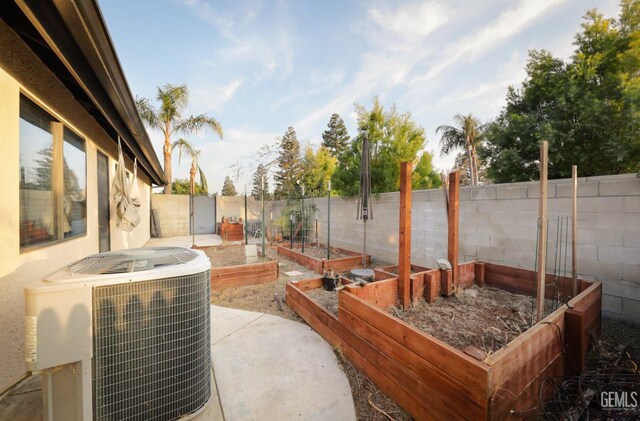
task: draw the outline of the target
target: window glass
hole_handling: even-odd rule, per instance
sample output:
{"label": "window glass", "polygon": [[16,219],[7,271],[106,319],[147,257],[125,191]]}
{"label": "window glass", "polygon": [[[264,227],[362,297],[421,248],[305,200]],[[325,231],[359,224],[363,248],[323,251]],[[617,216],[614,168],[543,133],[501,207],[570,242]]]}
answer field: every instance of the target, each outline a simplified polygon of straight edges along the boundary
{"label": "window glass", "polygon": [[25,97],[21,97],[19,134],[20,150],[19,158],[20,162],[20,243],[21,247],[51,241],[57,239],[57,229],[55,217],[55,205],[53,183],[53,146],[52,124],[55,120],[51,116]]}
{"label": "window glass", "polygon": [[63,211],[64,237],[67,238],[86,233],[86,160],[85,141],[79,136],[65,127],[63,138],[63,185]]}

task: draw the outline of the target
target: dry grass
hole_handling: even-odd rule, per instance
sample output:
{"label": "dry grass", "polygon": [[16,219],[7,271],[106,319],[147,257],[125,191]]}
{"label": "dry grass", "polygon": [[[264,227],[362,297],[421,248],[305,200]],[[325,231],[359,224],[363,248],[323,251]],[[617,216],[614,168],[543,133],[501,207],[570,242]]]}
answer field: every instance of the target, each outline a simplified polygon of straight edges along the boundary
{"label": "dry grass", "polygon": [[330,312],[337,316],[338,310],[338,291],[325,291],[323,287],[314,289],[305,291],[305,295],[306,295],[315,301],[320,305],[325,308]]}
{"label": "dry grass", "polygon": [[[207,247],[200,248],[209,258],[213,267],[220,267],[240,265],[245,265],[245,254],[244,245],[232,244]],[[268,259],[259,257],[260,262],[268,261]]]}

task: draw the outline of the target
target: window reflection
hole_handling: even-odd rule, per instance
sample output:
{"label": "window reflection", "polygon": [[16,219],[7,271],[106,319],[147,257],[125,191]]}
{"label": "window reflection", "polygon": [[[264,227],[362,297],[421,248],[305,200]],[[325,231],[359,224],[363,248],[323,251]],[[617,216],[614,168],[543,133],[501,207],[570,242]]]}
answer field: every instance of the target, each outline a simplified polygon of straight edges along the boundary
{"label": "window reflection", "polygon": [[85,143],[83,139],[65,127],[64,133],[63,152],[63,168],[64,174],[63,178],[64,186],[63,209],[64,237],[66,238],[86,233],[86,158]]}
{"label": "window reflection", "polygon": [[87,187],[86,162],[86,145],[84,139],[65,127],[61,130],[54,130],[54,123],[63,128],[54,118],[31,101],[21,95],[20,109],[20,246],[25,247],[80,235],[86,233],[87,225],[86,196]]}
{"label": "window reflection", "polygon": [[21,97],[20,110],[20,238],[20,247],[55,240],[57,236],[55,219],[55,207],[53,191],[53,145],[52,124],[55,120],[52,117],[26,98]]}

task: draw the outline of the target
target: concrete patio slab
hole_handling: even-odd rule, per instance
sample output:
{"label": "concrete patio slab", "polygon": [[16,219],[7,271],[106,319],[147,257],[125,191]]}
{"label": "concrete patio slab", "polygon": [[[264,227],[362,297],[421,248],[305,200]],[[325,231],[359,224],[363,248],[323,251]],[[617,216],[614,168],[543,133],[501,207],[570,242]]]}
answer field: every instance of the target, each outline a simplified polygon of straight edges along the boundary
{"label": "concrete patio slab", "polygon": [[[208,404],[193,420],[301,420],[355,420],[355,410],[348,381],[338,363],[331,347],[316,333],[306,325],[271,315],[211,305],[211,324],[212,360],[214,368],[213,396]],[[36,375],[26,380],[5,395],[0,401],[0,419],[30,420],[43,418],[43,412],[40,376]]]}
{"label": "concrete patio slab", "polygon": [[216,338],[212,348],[212,357],[222,409],[226,420],[262,420],[266,419],[289,420],[356,420],[355,410],[347,378],[339,366],[332,348],[307,325],[270,315],[212,306],[212,338]]}
{"label": "concrete patio slab", "polygon": [[[174,237],[152,238],[144,245],[147,247],[156,247],[167,246],[184,247],[189,248],[193,245],[194,241],[192,236],[176,236]],[[195,245],[203,247],[220,245],[222,244],[222,240],[219,235],[213,234],[197,234],[195,237]]]}

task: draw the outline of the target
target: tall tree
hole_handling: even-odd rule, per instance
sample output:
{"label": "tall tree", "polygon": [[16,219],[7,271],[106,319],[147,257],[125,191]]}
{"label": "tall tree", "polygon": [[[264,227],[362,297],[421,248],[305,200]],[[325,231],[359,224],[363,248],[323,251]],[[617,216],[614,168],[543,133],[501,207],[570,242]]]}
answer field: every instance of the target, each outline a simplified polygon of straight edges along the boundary
{"label": "tall tree", "polygon": [[337,157],[349,147],[349,136],[343,120],[338,113],[333,113],[328,124],[327,123],[328,129],[324,131],[322,135],[323,139],[322,145],[326,148],[333,157]]}
{"label": "tall tree", "polygon": [[305,186],[305,196],[317,197],[325,195],[328,189],[328,182],[331,178],[336,166],[337,158],[333,157],[330,152],[325,146],[321,145],[315,153],[311,146],[307,147],[302,161],[304,170],[301,183]]}
{"label": "tall tree", "polygon": [[484,127],[479,120],[471,115],[464,115],[458,114],[453,117],[456,126],[441,125],[436,129],[436,133],[442,132],[440,143],[442,155],[448,154],[452,151],[461,148],[465,150],[467,154],[467,161],[469,165],[469,170],[471,185],[478,185],[478,179],[477,148],[480,145],[484,137]]}
{"label": "tall tree", "polygon": [[366,132],[370,143],[371,157],[370,161],[371,183],[373,193],[395,191],[399,190],[400,168],[400,163],[404,161],[411,161],[418,165],[418,154],[423,148],[426,140],[423,128],[417,125],[412,119],[410,113],[399,114],[393,105],[389,111],[385,111],[377,97],[373,99],[373,106],[370,111],[360,105],[356,105],[356,112],[358,116],[358,136],[352,139],[350,147],[341,153],[338,159],[338,165],[332,177],[333,186],[341,195],[350,196],[358,194],[360,163],[363,137]]}
{"label": "tall tree", "polygon": [[269,192],[269,184],[268,180],[267,171],[263,165],[264,164],[259,164],[254,173],[252,180],[253,185],[251,194],[256,200],[261,199],[262,185],[263,177],[264,179],[264,196],[265,200],[270,200],[271,196]]}
{"label": "tall tree", "polygon": [[526,68],[527,76],[520,90],[511,88],[508,92],[505,107],[488,130],[486,155],[489,166],[489,176],[496,182],[536,180],[540,140],[549,141],[549,178],[567,178],[571,176],[571,165],[577,165],[580,177],[640,171],[640,1],[623,0],[619,20],[606,18],[595,10],[588,11],[574,42],[575,50],[570,60],[566,62],[545,51],[531,51]]}
{"label": "tall tree", "polygon": [[433,169],[432,160],[432,155],[427,152],[423,152],[414,167],[412,175],[412,185],[415,190],[431,189],[440,187],[442,183],[440,178],[436,171]]}
{"label": "tall tree", "polygon": [[229,176],[226,176],[224,180],[222,189],[221,194],[223,196],[236,196],[237,194],[236,188],[233,182]]}
{"label": "tall tree", "polygon": [[163,153],[164,157],[164,172],[169,183],[164,190],[164,194],[171,194],[172,168],[172,143],[171,138],[174,133],[188,135],[204,129],[212,129],[221,139],[223,135],[222,127],[216,119],[206,114],[183,116],[183,112],[188,104],[189,93],[186,85],[177,85],[167,84],[162,87],[158,87],[156,99],[160,103],[156,108],[147,98],[137,98],[136,103],[139,114],[149,128],[157,130],[163,133],[164,139]]}
{"label": "tall tree", "polygon": [[[172,194],[181,194],[186,195],[190,194],[190,185],[191,183],[189,179],[175,179],[172,183]],[[194,195],[208,195],[208,192],[203,190],[202,186],[199,184],[195,184],[195,190]]]}
{"label": "tall tree", "polygon": [[[189,155],[192,159],[190,171],[190,185],[194,192],[197,190],[203,191],[208,195],[208,183],[204,173],[198,162],[201,151],[196,149],[192,144],[184,139],[179,139],[172,144],[172,149],[179,148],[179,163],[183,153]],[[197,174],[199,174],[200,182],[200,189],[197,189],[195,180]]]}
{"label": "tall tree", "polygon": [[[460,173],[460,185],[465,186],[471,186],[471,176],[469,168],[468,157],[467,153],[461,151],[456,155],[454,163],[453,170],[458,170]],[[477,173],[477,183],[482,185],[491,183],[491,180],[488,176],[486,162],[483,157],[482,148],[478,148]]]}
{"label": "tall tree", "polygon": [[279,168],[274,177],[276,184],[274,195],[276,199],[280,199],[284,198],[295,190],[302,175],[302,168],[300,156],[300,145],[294,128],[290,126],[285,133],[280,143],[280,150],[277,160]]}

